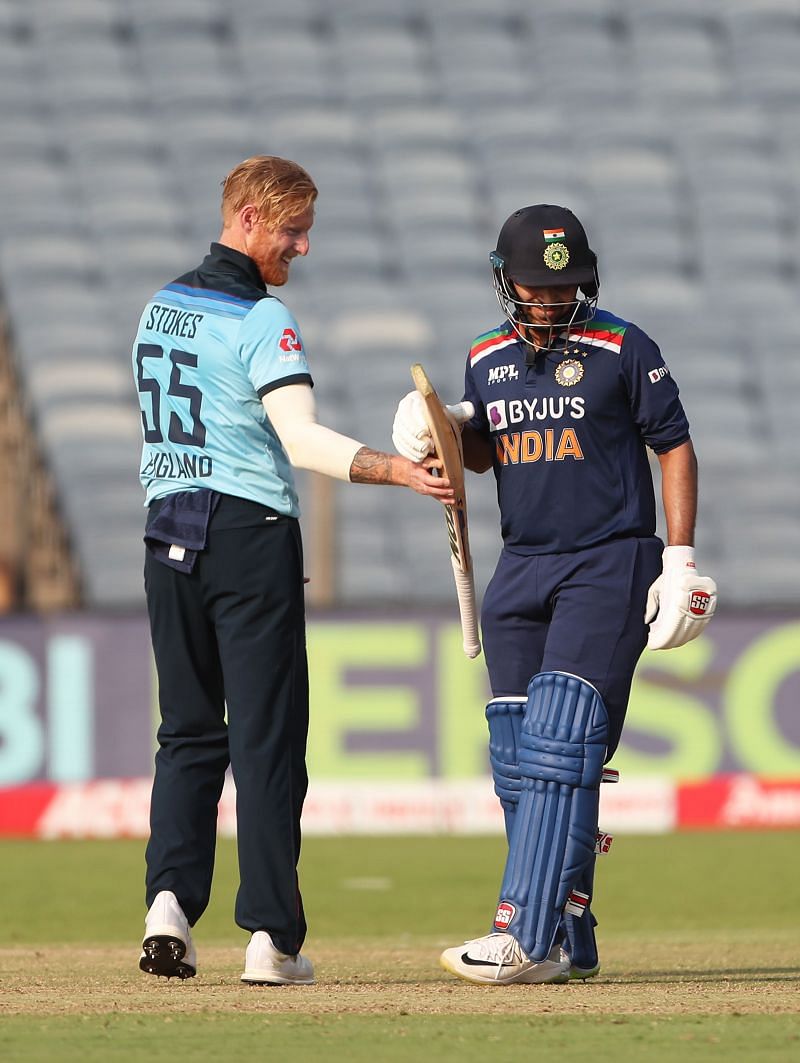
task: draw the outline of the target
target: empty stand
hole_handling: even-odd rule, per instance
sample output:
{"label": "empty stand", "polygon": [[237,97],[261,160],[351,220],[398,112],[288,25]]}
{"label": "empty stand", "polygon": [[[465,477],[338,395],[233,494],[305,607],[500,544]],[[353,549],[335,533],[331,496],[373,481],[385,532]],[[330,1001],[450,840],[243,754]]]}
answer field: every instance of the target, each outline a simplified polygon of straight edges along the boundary
{"label": "empty stand", "polygon": [[[68,523],[88,605],[141,606],[142,497],[136,479],[141,433],[130,368],[130,345],[144,301],[162,285],[193,266],[219,232],[220,181],[238,161],[259,151],[294,158],[308,168],[321,189],[310,253],[281,295],[301,321],[323,421],[374,446],[388,447],[395,404],[410,387],[409,365],[420,359],[447,401],[459,399],[470,340],[501,322],[487,260],[500,226],[513,208],[541,201],[567,204],[581,217],[600,256],[601,304],[651,331],[682,389],[702,467],[699,549],[727,604],[794,603],[800,594],[798,465],[794,453],[800,376],[793,332],[800,264],[800,8],[795,0],[493,0],[81,0],[0,3],[0,281],[22,387]],[[403,492],[336,488],[337,600],[342,603],[452,601],[451,580],[439,507]],[[486,587],[500,543],[492,477],[468,477],[478,588]]]}

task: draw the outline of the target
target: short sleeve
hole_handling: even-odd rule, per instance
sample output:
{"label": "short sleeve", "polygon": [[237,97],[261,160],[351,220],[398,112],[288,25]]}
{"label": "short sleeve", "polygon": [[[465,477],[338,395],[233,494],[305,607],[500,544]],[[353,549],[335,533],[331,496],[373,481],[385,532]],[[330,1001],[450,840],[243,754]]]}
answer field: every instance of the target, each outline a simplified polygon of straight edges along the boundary
{"label": "short sleeve", "polygon": [[464,394],[464,401],[468,401],[473,404],[475,411],[474,417],[466,423],[473,430],[483,435],[489,435],[489,428],[485,406],[477,388],[473,377],[470,356],[466,360]]}
{"label": "short sleeve", "polygon": [[628,394],[633,417],[646,444],[656,453],[665,453],[689,439],[689,425],[679,395],[679,390],[656,343],[639,328],[630,324],[626,330],[620,353],[621,371]]}
{"label": "short sleeve", "polygon": [[289,310],[279,299],[270,297],[258,301],[244,320],[239,331],[238,352],[250,380],[260,397],[279,387],[296,383],[312,383],[311,377],[298,324]]}

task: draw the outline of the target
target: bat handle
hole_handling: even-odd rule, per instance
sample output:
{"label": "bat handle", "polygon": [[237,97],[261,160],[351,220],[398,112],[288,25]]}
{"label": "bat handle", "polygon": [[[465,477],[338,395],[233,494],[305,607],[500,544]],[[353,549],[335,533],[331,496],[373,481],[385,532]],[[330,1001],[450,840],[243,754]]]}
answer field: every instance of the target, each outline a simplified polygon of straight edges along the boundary
{"label": "bat handle", "polygon": [[462,571],[455,558],[451,557],[461,620],[464,652],[468,658],[475,658],[481,653],[481,645],[479,637],[473,573],[471,568],[466,572]]}

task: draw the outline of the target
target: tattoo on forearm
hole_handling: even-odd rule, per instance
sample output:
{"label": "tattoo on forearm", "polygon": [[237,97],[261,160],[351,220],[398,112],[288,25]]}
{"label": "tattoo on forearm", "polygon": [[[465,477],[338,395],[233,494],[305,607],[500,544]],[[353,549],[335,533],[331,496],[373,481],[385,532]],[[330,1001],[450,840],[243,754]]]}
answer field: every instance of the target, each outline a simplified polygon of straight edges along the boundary
{"label": "tattoo on forearm", "polygon": [[362,447],[356,454],[353,460],[350,471],[350,478],[352,482],[361,483],[386,484],[392,484],[391,455],[381,452],[375,451],[367,447]]}

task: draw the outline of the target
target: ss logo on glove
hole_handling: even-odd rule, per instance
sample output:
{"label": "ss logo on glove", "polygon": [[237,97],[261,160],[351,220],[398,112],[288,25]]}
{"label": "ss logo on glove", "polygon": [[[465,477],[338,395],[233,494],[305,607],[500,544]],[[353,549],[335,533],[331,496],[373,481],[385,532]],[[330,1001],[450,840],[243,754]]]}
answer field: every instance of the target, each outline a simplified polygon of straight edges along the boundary
{"label": "ss logo on glove", "polygon": [[697,637],[704,629],[715,611],[717,598],[716,584],[710,577],[698,576],[694,561],[694,549],[686,546],[669,546],[663,552],[663,572],[650,587],[644,620],[649,626],[648,649],[668,649],[682,646]]}
{"label": "ss logo on glove", "polygon": [[690,600],[690,612],[696,616],[705,616],[709,611],[711,605],[712,597],[708,592],[698,590],[692,593]]}

